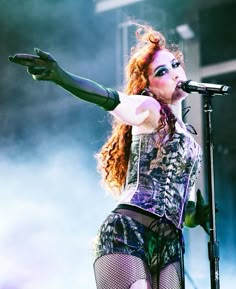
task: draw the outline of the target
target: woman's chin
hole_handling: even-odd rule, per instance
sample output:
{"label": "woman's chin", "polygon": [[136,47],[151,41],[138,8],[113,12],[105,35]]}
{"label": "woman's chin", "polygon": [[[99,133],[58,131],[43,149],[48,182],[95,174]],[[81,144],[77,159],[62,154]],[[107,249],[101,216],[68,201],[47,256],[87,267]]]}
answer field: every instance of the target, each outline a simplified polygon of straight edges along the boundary
{"label": "woman's chin", "polygon": [[176,89],[172,96],[172,103],[175,103],[177,101],[181,101],[185,99],[188,95],[189,94],[180,89],[177,90]]}

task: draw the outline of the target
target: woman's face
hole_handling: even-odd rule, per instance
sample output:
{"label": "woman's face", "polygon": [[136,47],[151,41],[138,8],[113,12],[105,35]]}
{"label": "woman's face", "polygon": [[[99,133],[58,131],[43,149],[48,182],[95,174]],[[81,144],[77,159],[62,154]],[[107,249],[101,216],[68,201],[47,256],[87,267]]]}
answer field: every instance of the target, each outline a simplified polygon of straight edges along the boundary
{"label": "woman's face", "polygon": [[187,80],[185,72],[179,61],[175,57],[172,53],[166,50],[160,50],[155,53],[154,58],[149,67],[149,89],[156,95],[157,99],[162,101],[167,104],[173,104],[180,100],[184,99],[188,94],[181,89],[176,87],[176,86],[179,81],[183,81]]}

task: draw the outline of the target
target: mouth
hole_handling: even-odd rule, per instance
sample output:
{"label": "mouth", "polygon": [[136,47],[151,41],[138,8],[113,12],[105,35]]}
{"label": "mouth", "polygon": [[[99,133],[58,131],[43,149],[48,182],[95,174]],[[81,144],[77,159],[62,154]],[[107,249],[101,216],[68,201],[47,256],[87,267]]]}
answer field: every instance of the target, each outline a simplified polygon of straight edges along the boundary
{"label": "mouth", "polygon": [[181,81],[178,81],[176,85],[176,89],[181,89],[184,82],[185,81],[179,80]]}

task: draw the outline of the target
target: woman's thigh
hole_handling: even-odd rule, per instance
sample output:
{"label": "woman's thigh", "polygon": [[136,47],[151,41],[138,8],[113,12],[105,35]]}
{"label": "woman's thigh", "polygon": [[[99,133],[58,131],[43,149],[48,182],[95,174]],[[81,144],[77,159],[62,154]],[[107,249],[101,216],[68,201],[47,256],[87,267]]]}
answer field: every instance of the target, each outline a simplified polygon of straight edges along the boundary
{"label": "woman's thigh", "polygon": [[97,259],[94,264],[94,269],[97,289],[138,289],[151,289],[151,276],[148,268],[144,261],[140,258],[132,255],[122,254],[117,253],[115,254],[110,254],[102,256]]}
{"label": "woman's thigh", "polygon": [[180,262],[175,262],[168,265],[160,271],[159,280],[159,289],[184,289],[184,281],[183,276],[182,267]]}

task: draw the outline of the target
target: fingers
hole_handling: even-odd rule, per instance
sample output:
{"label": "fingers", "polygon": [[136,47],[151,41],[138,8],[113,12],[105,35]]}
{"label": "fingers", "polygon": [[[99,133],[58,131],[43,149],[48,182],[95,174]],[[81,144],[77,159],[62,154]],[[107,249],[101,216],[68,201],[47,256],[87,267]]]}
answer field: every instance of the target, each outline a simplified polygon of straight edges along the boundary
{"label": "fingers", "polygon": [[197,199],[196,208],[199,220],[200,225],[209,236],[210,233],[209,227],[210,209],[209,204],[206,204],[204,199],[202,195],[200,190],[198,188],[197,193]]}
{"label": "fingers", "polygon": [[202,215],[205,220],[209,220],[209,218],[210,210],[209,205],[205,205],[205,206],[201,208],[202,212]]}
{"label": "fingers", "polygon": [[47,71],[41,74],[32,74],[32,78],[35,80],[38,80],[41,81],[39,80],[46,81],[50,80],[48,76],[49,76],[50,72]]}
{"label": "fingers", "polygon": [[39,57],[34,55],[28,54],[16,54],[13,56],[9,56],[9,61],[25,66],[34,66],[36,61],[40,58]]}
{"label": "fingers", "polygon": [[205,201],[202,195],[200,190],[198,188],[197,193],[197,204],[200,205],[204,205],[205,203]]}
{"label": "fingers", "polygon": [[206,206],[201,208],[201,212],[199,212],[199,223],[200,225],[205,231],[208,235],[210,234],[209,225],[210,217],[209,212],[210,214],[209,210],[209,206]]}
{"label": "fingers", "polygon": [[31,74],[34,80],[48,80],[48,76],[50,75],[50,70],[45,67],[28,67],[28,69],[27,70],[29,74]]}
{"label": "fingers", "polygon": [[39,65],[38,66],[45,64],[45,60],[47,63],[48,61],[52,62],[56,62],[54,58],[48,53],[41,50],[37,48],[34,49],[36,54],[37,55],[19,53],[14,55],[9,56],[9,61],[25,66],[31,67]]}
{"label": "fingers", "polygon": [[200,225],[202,226],[202,227],[207,234],[210,235],[210,230],[209,223],[205,223]]}
{"label": "fingers", "polygon": [[28,73],[35,75],[43,74],[45,72],[46,68],[44,67],[37,67],[33,66],[35,67],[28,67],[27,72],[28,70]]}
{"label": "fingers", "polygon": [[33,79],[38,80],[48,80],[48,81],[52,80],[53,76],[55,76],[55,70],[56,72],[58,66],[57,63],[53,57],[48,53],[37,48],[33,49],[35,50],[36,55],[29,54],[25,54],[21,53],[9,56],[9,61],[28,67],[27,68],[28,73],[32,75]]}
{"label": "fingers", "polygon": [[48,61],[55,61],[55,60],[52,55],[46,52],[41,50],[42,49],[36,48],[34,48],[35,53],[42,59]]}

